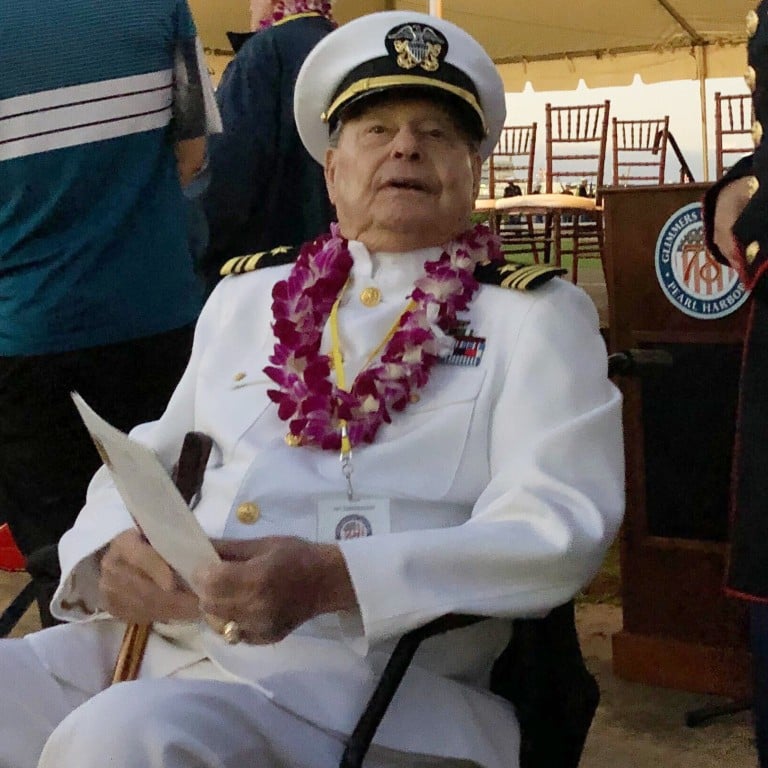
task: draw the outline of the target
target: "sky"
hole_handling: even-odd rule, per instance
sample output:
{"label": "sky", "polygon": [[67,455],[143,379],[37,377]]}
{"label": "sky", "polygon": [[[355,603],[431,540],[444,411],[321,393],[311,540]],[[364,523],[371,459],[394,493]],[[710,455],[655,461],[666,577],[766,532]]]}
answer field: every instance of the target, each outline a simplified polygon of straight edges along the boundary
{"label": "sky", "polygon": [[[632,86],[588,89],[583,83],[575,90],[556,92],[534,92],[529,84],[523,93],[507,93],[507,124],[529,123],[536,120],[538,124],[536,168],[544,167],[544,134],[545,104],[549,102],[555,106],[596,103],[611,99],[610,115],[619,119],[645,119],[670,115],[670,131],[676,139],[697,181],[703,181],[702,137],[699,86],[698,81],[679,81],[646,85],[636,76]],[[748,94],[748,88],[742,78],[721,78],[708,80],[706,101],[708,114],[710,178],[714,177],[714,94],[719,91],[724,94]],[[677,181],[679,177],[679,166],[670,148],[667,163],[667,181]],[[610,167],[606,171],[606,184],[610,179]]]}

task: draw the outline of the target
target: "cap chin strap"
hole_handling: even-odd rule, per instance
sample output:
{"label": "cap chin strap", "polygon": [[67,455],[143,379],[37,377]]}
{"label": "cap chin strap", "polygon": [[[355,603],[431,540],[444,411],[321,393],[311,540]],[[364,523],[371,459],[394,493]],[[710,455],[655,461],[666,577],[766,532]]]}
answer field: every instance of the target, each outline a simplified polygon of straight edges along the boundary
{"label": "cap chin strap", "polygon": [[387,75],[383,76],[365,78],[352,83],[336,97],[328,109],[320,116],[325,123],[331,123],[340,109],[363,94],[381,92],[387,90],[394,90],[400,87],[412,87],[438,90],[456,97],[468,105],[479,120],[483,136],[487,135],[488,131],[484,114],[476,97],[469,91],[458,86],[433,78],[414,75]]}

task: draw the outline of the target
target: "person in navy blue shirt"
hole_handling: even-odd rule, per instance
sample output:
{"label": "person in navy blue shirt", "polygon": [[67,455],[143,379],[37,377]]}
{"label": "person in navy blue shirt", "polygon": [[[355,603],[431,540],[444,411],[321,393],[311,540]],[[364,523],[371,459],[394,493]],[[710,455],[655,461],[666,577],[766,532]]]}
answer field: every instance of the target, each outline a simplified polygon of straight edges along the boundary
{"label": "person in navy blue shirt", "polygon": [[208,223],[209,247],[197,266],[209,290],[218,282],[220,267],[232,257],[260,252],[281,245],[299,245],[326,231],[333,217],[321,166],[306,151],[297,133],[293,112],[293,97],[296,78],[304,60],[317,43],[334,29],[330,3],[325,0],[254,0],[251,5],[253,34],[242,43],[223,76],[216,95],[224,126],[223,133],[210,139],[208,164],[209,184],[201,199]]}
{"label": "person in navy blue shirt", "polygon": [[56,543],[75,518],[84,501],[87,483],[101,462],[69,398],[74,389],[121,430],[160,415],[186,364],[202,296],[188,250],[182,183],[190,182],[204,161],[206,133],[219,129],[218,115],[187,0],[110,0],[37,0],[33,3],[1,3],[0,8],[4,69],[0,87],[0,507],[23,554],[39,565],[41,551],[49,554],[38,574],[38,598],[44,623],[51,623],[46,604],[57,580]]}

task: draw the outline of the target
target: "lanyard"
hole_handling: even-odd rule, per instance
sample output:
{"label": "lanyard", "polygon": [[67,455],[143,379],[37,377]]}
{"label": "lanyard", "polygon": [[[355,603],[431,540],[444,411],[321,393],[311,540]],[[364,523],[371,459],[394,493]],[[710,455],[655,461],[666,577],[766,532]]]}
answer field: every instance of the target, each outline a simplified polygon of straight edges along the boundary
{"label": "lanyard", "polygon": [[[339,329],[338,310],[349,282],[347,281],[334,304],[329,317],[332,345],[331,354],[336,378],[337,386],[340,390],[347,391]],[[339,419],[341,441],[340,460],[342,471],[347,483],[347,496],[350,501],[354,499],[354,492],[351,479],[352,471],[352,446],[349,436],[347,420]],[[361,370],[368,367],[394,335],[399,327],[403,316],[414,309],[418,305],[412,299],[394,322],[384,337],[368,357]]]}

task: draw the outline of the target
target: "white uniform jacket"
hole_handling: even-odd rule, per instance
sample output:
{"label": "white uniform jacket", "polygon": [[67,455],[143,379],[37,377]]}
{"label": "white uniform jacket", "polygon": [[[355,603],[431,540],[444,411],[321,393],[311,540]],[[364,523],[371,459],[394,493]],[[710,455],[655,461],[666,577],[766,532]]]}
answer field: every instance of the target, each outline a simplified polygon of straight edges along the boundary
{"label": "white uniform jacket", "polygon": [[[357,616],[320,616],[273,646],[229,646],[206,628],[163,628],[151,638],[142,674],[163,676],[208,656],[226,679],[246,679],[277,704],[324,729],[349,734],[396,639],[403,633],[447,612],[477,613],[502,618],[541,614],[569,599],[594,575],[623,517],[624,483],[620,394],[607,378],[606,354],[593,304],[583,291],[557,278],[530,294],[482,284],[465,315],[474,334],[487,340],[479,366],[436,365],[419,399],[381,428],[374,444],[355,448],[353,478],[357,493],[390,499],[390,532],[340,542],[361,610]],[[225,279],[211,296],[199,320],[191,361],[161,420],[133,430],[171,469],[187,430],[202,430],[216,441],[195,514],[211,537],[256,537],[283,533],[313,539],[325,528],[318,523],[317,500],[346,490],[337,452],[290,447],[283,441],[288,428],[265,393],[274,386],[263,372],[275,342],[271,330],[271,287],[290,272],[288,265]],[[467,759],[488,766],[509,766],[519,739],[512,707],[483,690],[492,660],[509,639],[508,621],[490,621],[426,642],[375,739],[380,747]],[[78,623],[35,634],[30,639],[48,669],[78,685],[98,691],[124,628],[98,611],[93,554],[132,524],[104,468],[92,481],[85,509],[59,546],[64,576],[54,601],[54,614]],[[339,318],[348,381],[376,347],[404,307],[413,283],[439,250],[371,257],[360,243],[352,243],[354,266]],[[262,514],[256,523],[240,523],[236,508],[248,500],[258,504]],[[384,300],[375,308],[364,307],[357,296],[369,284],[380,288]],[[63,642],[75,632],[78,643]]]}

